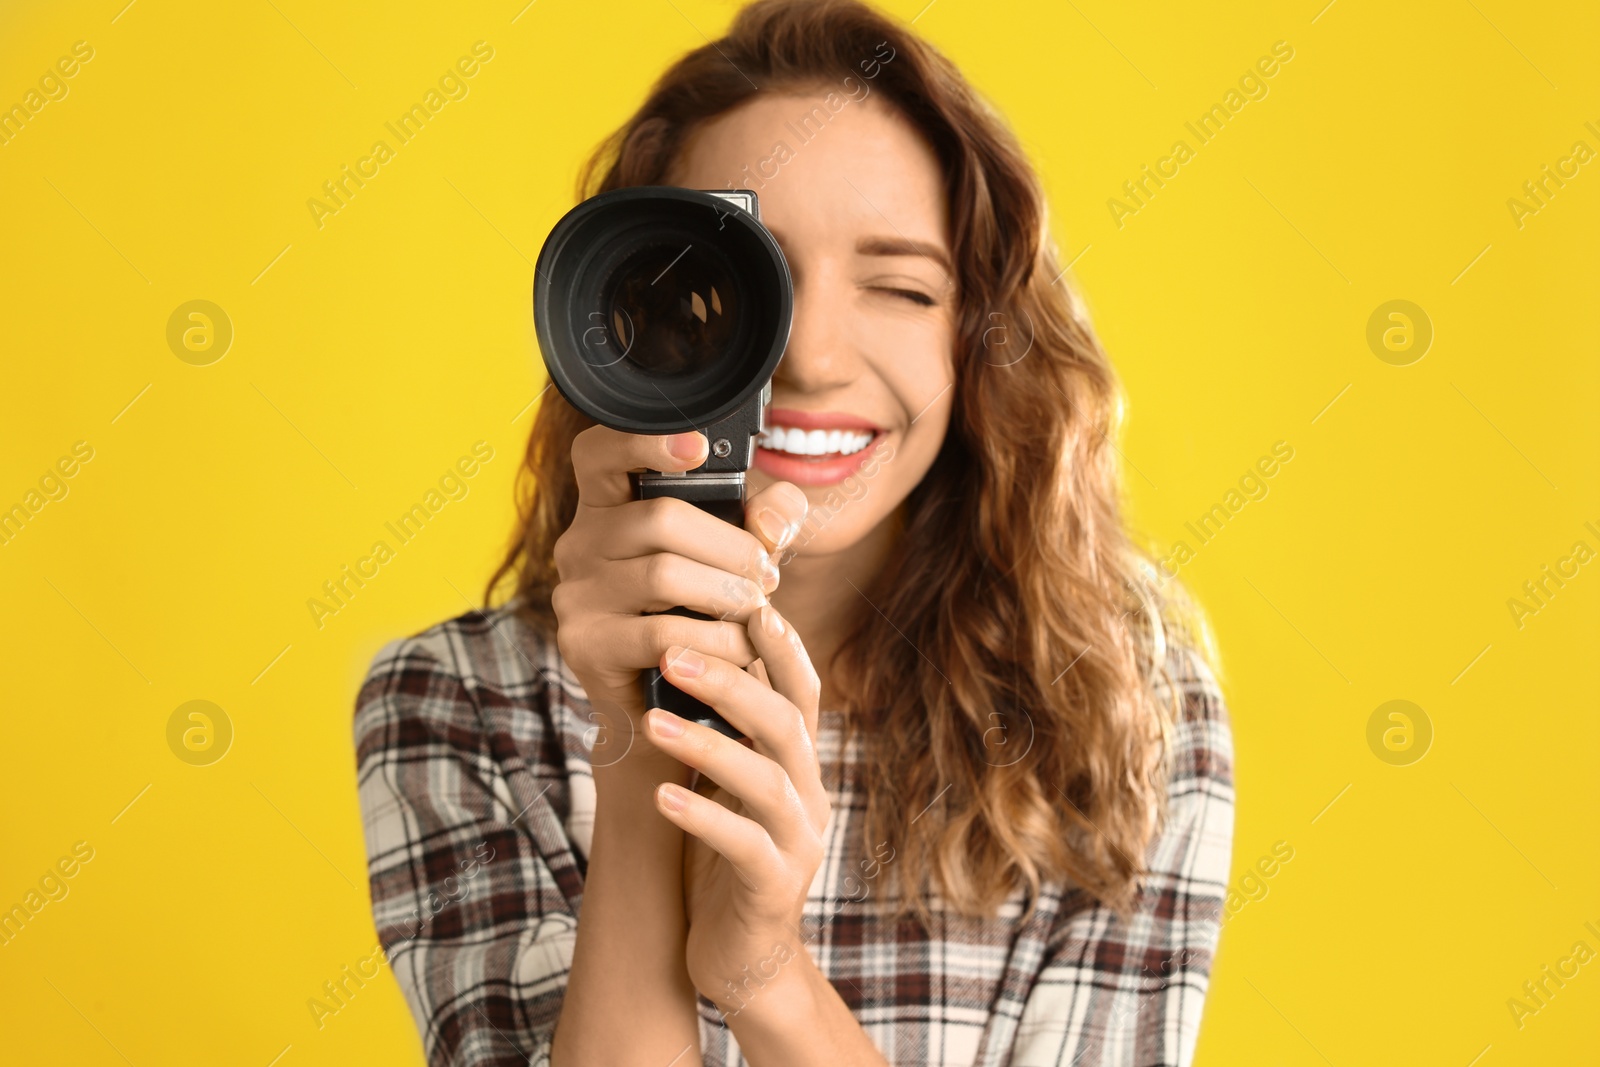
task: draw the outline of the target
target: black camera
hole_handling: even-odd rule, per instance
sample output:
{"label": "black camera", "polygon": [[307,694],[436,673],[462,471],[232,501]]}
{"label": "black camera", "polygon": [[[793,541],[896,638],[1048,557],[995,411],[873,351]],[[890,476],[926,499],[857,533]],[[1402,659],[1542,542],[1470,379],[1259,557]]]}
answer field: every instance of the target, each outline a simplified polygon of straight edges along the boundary
{"label": "black camera", "polygon": [[[638,499],[677,496],[741,528],[744,522],[745,476],[753,458],[754,438],[763,431],[771,379],[787,345],[793,313],[793,285],[788,265],[773,235],[760,223],[758,198],[754,190],[700,190],[669,186],[636,186],[605,192],[581,202],[558,221],[541,249],[536,266],[534,313],[537,338],[552,383],[576,409],[603,425],[630,433],[662,435],[698,430],[710,441],[706,462],[688,472],[647,472],[631,475]],[[737,739],[744,736],[708,706],[665,682],[658,667],[645,672],[646,701]],[[668,613],[698,618],[709,617],[679,606]]]}

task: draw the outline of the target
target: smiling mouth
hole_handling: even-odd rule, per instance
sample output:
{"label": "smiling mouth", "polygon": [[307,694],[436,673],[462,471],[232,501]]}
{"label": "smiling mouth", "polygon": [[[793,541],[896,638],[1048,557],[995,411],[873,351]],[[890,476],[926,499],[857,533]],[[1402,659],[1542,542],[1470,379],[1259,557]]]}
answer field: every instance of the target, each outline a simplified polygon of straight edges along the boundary
{"label": "smiling mouth", "polygon": [[856,454],[869,446],[877,434],[869,430],[826,430],[772,425],[760,435],[759,443],[761,448],[789,456],[823,459]]}

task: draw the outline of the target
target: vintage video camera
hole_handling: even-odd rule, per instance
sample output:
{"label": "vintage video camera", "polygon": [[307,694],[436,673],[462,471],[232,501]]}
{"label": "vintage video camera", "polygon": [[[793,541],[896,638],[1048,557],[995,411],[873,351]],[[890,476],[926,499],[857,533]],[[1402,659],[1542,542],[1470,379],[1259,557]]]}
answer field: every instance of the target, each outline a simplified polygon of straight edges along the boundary
{"label": "vintage video camera", "polygon": [[[632,474],[637,498],[678,497],[743,528],[746,476],[770,398],[770,381],[787,345],[793,313],[793,287],[789,267],[773,235],[760,223],[757,193],[747,189],[717,191],[665,186],[636,186],[605,192],[581,202],[558,221],[539,252],[534,289],[534,315],[538,342],[552,383],[575,408],[604,426],[636,434],[667,435],[696,429],[710,440],[706,463],[687,472]],[[665,682],[654,666],[643,677],[648,706],[658,706],[735,738],[744,736],[708,706]],[[709,617],[679,606],[668,613],[698,618]]]}

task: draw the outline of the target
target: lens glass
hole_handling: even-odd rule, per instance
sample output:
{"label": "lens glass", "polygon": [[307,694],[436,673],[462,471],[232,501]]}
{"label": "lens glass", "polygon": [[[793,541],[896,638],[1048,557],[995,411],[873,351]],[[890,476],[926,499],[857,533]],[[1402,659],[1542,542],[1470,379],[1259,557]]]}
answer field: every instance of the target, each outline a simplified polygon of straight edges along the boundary
{"label": "lens glass", "polygon": [[624,359],[646,374],[662,377],[694,376],[715,366],[728,356],[738,322],[737,288],[725,256],[705,242],[683,241],[670,244],[651,243],[631,253],[610,276],[602,297],[603,332],[590,331],[585,340],[591,364],[607,364]]}
{"label": "lens glass", "polygon": [[786,344],[792,311],[792,291],[786,262],[770,237],[752,217],[701,190],[620,188],[590,199],[563,218],[542,250],[535,290],[535,324],[548,370],[568,401],[599,423],[639,433],[658,433],[703,426],[731,415],[770,378]]}

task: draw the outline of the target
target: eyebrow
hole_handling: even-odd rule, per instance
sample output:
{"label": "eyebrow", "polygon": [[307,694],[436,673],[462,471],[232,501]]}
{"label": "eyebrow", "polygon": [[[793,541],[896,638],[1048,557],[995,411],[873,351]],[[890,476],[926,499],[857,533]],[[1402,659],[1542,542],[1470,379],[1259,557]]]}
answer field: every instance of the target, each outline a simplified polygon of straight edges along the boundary
{"label": "eyebrow", "polygon": [[933,243],[915,240],[899,236],[891,237],[879,235],[860,238],[856,248],[857,254],[873,256],[901,256],[920,255],[932,262],[947,278],[954,273],[950,260],[944,249]]}
{"label": "eyebrow", "polygon": [[[860,238],[856,246],[857,255],[893,257],[898,256],[922,256],[938,268],[948,281],[954,270],[949,256],[942,247],[934,243],[906,238],[901,236],[874,235]],[[789,244],[783,234],[769,226],[769,231],[781,245]]]}

